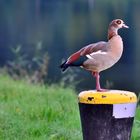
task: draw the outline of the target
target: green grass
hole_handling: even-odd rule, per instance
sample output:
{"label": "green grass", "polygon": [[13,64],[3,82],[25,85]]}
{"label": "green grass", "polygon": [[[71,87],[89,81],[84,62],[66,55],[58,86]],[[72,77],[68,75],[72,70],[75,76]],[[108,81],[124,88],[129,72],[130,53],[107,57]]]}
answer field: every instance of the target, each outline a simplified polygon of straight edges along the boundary
{"label": "green grass", "polygon": [[[81,131],[79,114],[77,102],[77,97],[74,90],[69,88],[63,88],[62,86],[58,85],[44,86],[28,84],[27,82],[23,81],[15,81],[11,79],[7,76],[0,76],[0,140],[82,140],[82,136]],[[137,111],[135,122],[133,130],[132,140],[139,140],[140,134],[140,107]]]}
{"label": "green grass", "polygon": [[0,76],[0,140],[81,140],[80,124],[77,101],[76,100],[77,98],[73,90],[68,88],[64,89],[57,85],[47,86],[32,85],[27,83],[23,81],[14,81],[7,77]]}
{"label": "green grass", "polygon": [[140,106],[139,106],[136,111],[136,115],[135,118],[132,132],[132,136],[131,139],[134,140],[140,140]]}

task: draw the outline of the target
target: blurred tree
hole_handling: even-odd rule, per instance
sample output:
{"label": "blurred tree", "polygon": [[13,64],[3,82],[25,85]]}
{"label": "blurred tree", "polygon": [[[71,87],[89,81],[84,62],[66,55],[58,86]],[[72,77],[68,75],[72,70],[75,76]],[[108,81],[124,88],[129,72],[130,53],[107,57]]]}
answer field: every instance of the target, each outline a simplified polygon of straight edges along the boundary
{"label": "blurred tree", "polygon": [[39,42],[38,43],[34,49],[34,52],[32,58],[31,56],[29,60],[28,56],[24,53],[22,51],[22,46],[20,45],[14,48],[12,48],[12,52],[14,55],[14,56],[13,60],[7,62],[7,65],[6,63],[5,68],[7,72],[12,78],[17,79],[25,79],[32,83],[37,83],[44,84],[46,80],[46,77],[48,73],[48,66],[49,58],[47,53],[42,51],[42,44],[43,43]]}
{"label": "blurred tree", "polygon": [[[139,8],[140,4],[139,0],[119,0],[115,1],[109,0],[104,1],[102,0],[71,0],[67,1],[63,0],[22,0],[1,0],[0,5],[0,65],[3,66],[5,65],[7,61],[13,62],[13,59],[17,63],[15,59],[15,54],[11,51],[11,47],[21,44],[22,55],[26,53],[26,59],[30,64],[33,63],[32,66],[40,59],[39,56],[44,59],[42,53],[46,52],[49,56],[49,61],[47,73],[47,81],[56,82],[63,78],[60,71],[59,71],[58,67],[62,60],[68,57],[72,53],[77,50],[86,45],[100,40],[107,40],[107,28],[110,21],[115,18],[120,18],[124,19],[131,28],[127,31],[121,31],[120,33],[123,38],[125,47],[123,56],[120,62],[113,68],[105,73],[105,79],[102,80],[104,84],[107,77],[109,81],[113,81],[113,85],[117,88],[125,88],[129,90],[133,90],[139,87],[138,81],[140,77],[139,74],[140,67],[139,62],[139,32],[140,28],[139,13],[140,9]],[[79,83],[84,88],[92,88],[93,84],[87,85],[84,81]],[[40,42],[42,47],[41,53],[37,53],[41,51],[36,49]],[[75,71],[76,75],[87,74],[82,71]],[[126,83],[121,83],[120,81],[121,77],[125,79]],[[92,79],[88,76],[86,80],[91,82]],[[136,85],[131,85],[131,79]],[[37,56],[33,61],[32,60],[33,56]],[[135,73],[133,77],[131,73]],[[125,71],[126,75],[123,74]],[[35,69],[32,67],[33,71]]]}

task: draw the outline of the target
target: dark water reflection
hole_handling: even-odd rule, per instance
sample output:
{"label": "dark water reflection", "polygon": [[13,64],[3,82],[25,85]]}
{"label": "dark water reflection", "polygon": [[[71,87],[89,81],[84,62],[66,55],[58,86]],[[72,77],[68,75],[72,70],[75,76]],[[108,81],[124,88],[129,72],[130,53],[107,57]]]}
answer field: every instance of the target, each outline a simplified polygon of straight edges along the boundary
{"label": "dark water reflection", "polygon": [[79,69],[74,69],[72,73],[70,69],[69,71],[62,75],[58,67],[62,60],[68,57],[72,53],[77,50],[86,45],[101,40],[107,40],[107,28],[110,21],[115,18],[121,18],[130,26],[130,30],[123,30],[119,31],[124,41],[124,52],[122,57],[118,64],[112,68],[102,73],[101,77],[103,87],[106,83],[110,86],[113,82],[113,88],[118,89],[130,90],[139,92],[140,90],[139,82],[140,78],[140,58],[139,54],[140,50],[139,43],[140,45],[140,22],[139,18],[140,8],[140,0],[127,0],[119,1],[105,0],[107,1],[99,0],[66,0],[68,1],[60,0],[30,0],[19,0],[10,1],[0,0],[0,7],[1,10],[0,15],[0,63],[2,67],[7,61],[13,58],[13,56],[10,51],[11,47],[21,44],[23,48],[23,52],[29,55],[29,57],[32,52],[32,50],[36,43],[42,42],[44,51],[48,51],[50,58],[48,75],[47,80],[53,82],[57,82],[66,77],[72,81],[74,76],[74,81],[77,85],[77,90],[92,89],[95,87],[95,81],[89,73]]}

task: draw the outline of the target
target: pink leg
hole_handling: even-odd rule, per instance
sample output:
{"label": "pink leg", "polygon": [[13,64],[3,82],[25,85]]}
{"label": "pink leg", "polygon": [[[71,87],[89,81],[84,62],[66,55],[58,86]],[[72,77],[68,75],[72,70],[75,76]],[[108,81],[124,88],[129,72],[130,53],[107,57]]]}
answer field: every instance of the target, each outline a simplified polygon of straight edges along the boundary
{"label": "pink leg", "polygon": [[100,85],[100,77],[99,72],[92,72],[92,74],[96,79],[96,90],[101,92],[106,91],[108,91],[106,89],[102,89]]}

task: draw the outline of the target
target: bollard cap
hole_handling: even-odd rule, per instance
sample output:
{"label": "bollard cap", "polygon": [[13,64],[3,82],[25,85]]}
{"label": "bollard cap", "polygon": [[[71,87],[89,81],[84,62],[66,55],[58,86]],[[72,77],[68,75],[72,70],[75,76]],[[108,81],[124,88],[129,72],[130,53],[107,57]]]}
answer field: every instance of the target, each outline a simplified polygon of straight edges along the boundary
{"label": "bollard cap", "polygon": [[87,91],[84,91],[80,93],[78,97],[79,101],[79,103],[92,104],[116,104],[131,103],[135,103],[137,102],[137,98],[134,92],[119,90],[110,90],[106,92],[99,92],[95,90],[91,90]]}

